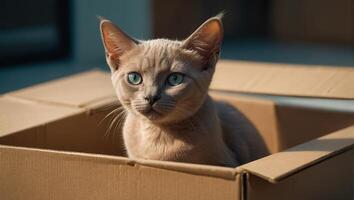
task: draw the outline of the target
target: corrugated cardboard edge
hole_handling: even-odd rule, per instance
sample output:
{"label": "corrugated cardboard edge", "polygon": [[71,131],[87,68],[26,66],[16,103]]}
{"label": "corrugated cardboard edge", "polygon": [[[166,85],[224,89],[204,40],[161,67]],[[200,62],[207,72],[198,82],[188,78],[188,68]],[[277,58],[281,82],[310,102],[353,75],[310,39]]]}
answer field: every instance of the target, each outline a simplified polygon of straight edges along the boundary
{"label": "corrugated cardboard edge", "polygon": [[[317,164],[325,160],[354,148],[354,125],[335,132],[302,144],[291,148],[285,151],[279,152],[252,162],[246,164],[236,168],[239,173],[250,173],[266,180],[272,183],[276,183],[302,170]],[[272,166],[277,166],[275,171]]]}
{"label": "corrugated cardboard edge", "polygon": [[118,156],[114,156],[99,154],[84,153],[64,151],[58,151],[54,150],[42,149],[23,147],[19,147],[4,145],[0,145],[0,149],[4,150],[13,151],[18,151],[30,153],[43,154],[50,156],[59,156],[64,157],[68,159],[75,159],[86,160],[94,162],[100,162],[114,164],[120,164],[133,166],[137,165],[144,166],[161,169],[174,171],[191,174],[198,175],[208,176],[230,180],[236,180],[237,171],[235,169],[231,168],[215,166],[202,165],[196,164],[180,163],[164,161],[160,161],[137,159],[135,160],[124,157]]}

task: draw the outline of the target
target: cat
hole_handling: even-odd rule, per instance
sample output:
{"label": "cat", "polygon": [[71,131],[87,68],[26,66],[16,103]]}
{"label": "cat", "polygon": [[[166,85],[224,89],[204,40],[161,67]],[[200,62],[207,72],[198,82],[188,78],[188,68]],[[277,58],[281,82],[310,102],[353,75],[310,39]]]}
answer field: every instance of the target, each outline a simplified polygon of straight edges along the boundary
{"label": "cat", "polygon": [[235,167],[266,155],[268,151],[256,130],[240,112],[226,103],[214,101],[208,94],[208,90],[219,56],[223,35],[223,27],[220,14],[207,20],[186,39],[182,41],[174,41],[166,39],[156,39],[145,41],[140,41],[130,37],[111,21],[100,17],[100,28],[102,40],[106,55],[106,60],[111,72],[111,79],[119,101],[124,109],[125,117],[122,128],[124,144],[129,158],[136,159],[149,159]]}

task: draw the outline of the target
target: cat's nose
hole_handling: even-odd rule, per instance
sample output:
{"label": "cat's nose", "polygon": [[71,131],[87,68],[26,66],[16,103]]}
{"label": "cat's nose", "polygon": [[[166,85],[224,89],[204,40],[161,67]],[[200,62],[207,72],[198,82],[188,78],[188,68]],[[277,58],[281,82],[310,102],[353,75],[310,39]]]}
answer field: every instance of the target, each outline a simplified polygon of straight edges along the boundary
{"label": "cat's nose", "polygon": [[144,97],[145,100],[149,102],[150,105],[152,105],[162,97],[159,95],[154,95],[152,96],[148,96]]}

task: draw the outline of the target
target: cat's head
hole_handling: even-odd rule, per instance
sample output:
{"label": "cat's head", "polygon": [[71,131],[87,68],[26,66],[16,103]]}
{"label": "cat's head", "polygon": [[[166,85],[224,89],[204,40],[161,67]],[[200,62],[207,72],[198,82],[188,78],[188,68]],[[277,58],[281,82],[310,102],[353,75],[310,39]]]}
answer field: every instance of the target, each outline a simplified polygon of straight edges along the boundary
{"label": "cat's head", "polygon": [[101,20],[100,26],[102,38],[106,53],[106,59],[112,73],[112,82],[119,100],[127,111],[156,123],[169,123],[182,120],[191,116],[200,108],[204,101],[214,72],[216,62],[218,61],[223,35],[223,30],[220,15],[209,19],[205,22],[193,33],[183,41],[175,41],[164,39],[157,39],[146,41],[139,41],[130,37],[110,21],[105,19]]}

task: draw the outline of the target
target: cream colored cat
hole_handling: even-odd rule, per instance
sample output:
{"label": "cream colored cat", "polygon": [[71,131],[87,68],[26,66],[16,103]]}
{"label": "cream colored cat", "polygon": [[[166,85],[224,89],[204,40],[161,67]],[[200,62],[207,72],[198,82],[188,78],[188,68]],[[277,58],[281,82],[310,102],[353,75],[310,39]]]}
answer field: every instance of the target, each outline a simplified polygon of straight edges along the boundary
{"label": "cream colored cat", "polygon": [[158,39],[146,41],[138,41],[131,38],[109,20],[101,19],[100,25],[103,43],[105,48],[107,61],[112,73],[112,80],[117,96],[125,111],[126,115],[123,127],[123,136],[125,145],[129,158],[137,158],[205,164],[234,167],[258,158],[267,154],[265,146],[255,130],[239,112],[227,104],[213,101],[208,95],[208,90],[219,56],[223,35],[223,29],[220,17],[213,17],[201,25],[193,34],[183,41],[175,41],[164,39]]}

